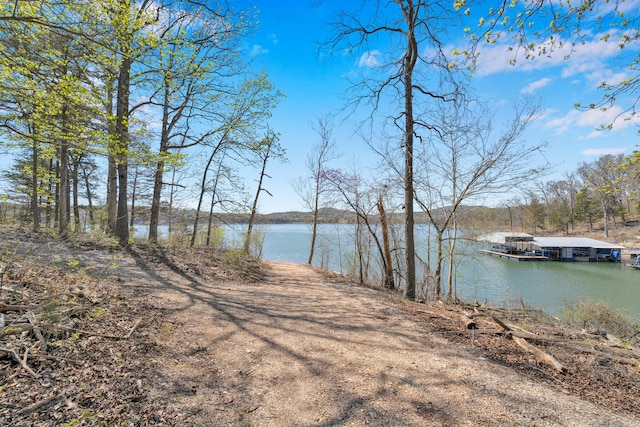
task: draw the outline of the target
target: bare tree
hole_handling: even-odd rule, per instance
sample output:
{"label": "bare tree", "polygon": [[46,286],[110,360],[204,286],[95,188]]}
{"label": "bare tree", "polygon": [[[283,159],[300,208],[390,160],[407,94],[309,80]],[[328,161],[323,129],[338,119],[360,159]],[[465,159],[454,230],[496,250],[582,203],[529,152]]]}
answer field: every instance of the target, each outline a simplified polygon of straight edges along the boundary
{"label": "bare tree", "polygon": [[247,22],[242,14],[233,12],[231,8],[214,11],[204,5],[191,4],[190,7],[166,10],[162,17],[163,26],[155,30],[161,39],[154,54],[158,57],[159,65],[146,85],[150,92],[150,104],[158,110],[161,120],[161,127],[158,137],[159,141],[158,156],[150,215],[149,241],[157,241],[160,205],[165,164],[171,162],[173,155],[187,148],[205,143],[209,137],[219,131],[218,126],[211,126],[211,122],[219,120],[223,106],[221,93],[227,94],[224,98],[228,99],[230,94],[239,89],[233,87],[233,82],[245,72],[237,53],[240,40],[246,30]]}
{"label": "bare tree", "polygon": [[[445,2],[422,0],[397,0],[390,2],[378,0],[373,6],[365,1],[364,6],[372,6],[353,14],[342,14],[335,26],[335,38],[328,43],[330,47],[353,52],[362,51],[362,62],[371,65],[371,73],[363,74],[361,81],[352,85],[355,95],[351,104],[354,108],[366,103],[372,112],[370,118],[376,113],[382,113],[397,130],[399,143],[404,156],[403,184],[404,188],[405,268],[405,296],[409,299],[415,299],[416,277],[414,230],[414,141],[423,131],[437,127],[428,117],[415,110],[416,105],[451,101],[461,94],[456,79],[456,65],[449,60],[446,45],[447,29],[457,24],[459,15]],[[388,57],[377,51],[369,51],[370,44],[377,44],[383,38],[391,40]],[[371,13],[365,19],[365,13]],[[387,105],[393,105],[389,111]]]}
{"label": "bare tree", "polygon": [[[371,241],[377,251],[382,268],[383,286],[393,288],[393,269],[390,263],[391,259],[390,255],[386,250],[386,242],[380,242],[379,231],[379,225],[375,211],[381,212],[381,194],[373,189],[379,186],[366,183],[358,173],[350,173],[336,169],[328,169],[323,172],[328,187],[356,216],[356,232],[354,237],[356,246],[357,267],[359,271],[359,279],[362,284],[369,275],[369,260],[371,256]],[[367,233],[362,231],[363,226]]]}
{"label": "bare tree", "polygon": [[520,137],[539,111],[539,105],[526,98],[521,104],[514,106],[514,117],[508,125],[498,133],[492,128],[489,112],[480,104],[476,110],[470,110],[468,104],[459,102],[453,103],[435,113],[443,131],[433,132],[428,141],[417,154],[420,174],[416,182],[416,202],[428,216],[435,231],[436,251],[434,282],[434,291],[436,298],[440,297],[443,256],[443,244],[447,239],[450,243],[450,258],[447,297],[452,299],[452,269],[457,227],[456,216],[464,202],[479,201],[488,196],[504,193],[539,175],[542,169],[531,160],[545,144],[541,143],[528,145]]}
{"label": "bare tree", "polygon": [[382,193],[379,193],[377,205],[380,217],[381,229],[383,241],[383,250],[384,278],[384,286],[390,289],[394,289],[395,285],[393,270],[393,260],[391,254],[389,226],[389,221],[384,206]]}
{"label": "bare tree", "polygon": [[271,178],[266,172],[268,161],[273,158],[283,161],[286,160],[285,151],[278,143],[279,137],[275,132],[268,130],[265,136],[255,147],[255,151],[261,162],[261,169],[255,196],[252,206],[243,248],[244,252],[248,254],[251,245],[252,231],[257,211],[259,196],[263,191],[270,195],[272,195],[264,186],[264,178]]}
{"label": "bare tree", "polygon": [[311,265],[313,260],[316,243],[318,218],[322,195],[328,190],[324,177],[324,170],[329,162],[337,158],[335,141],[333,138],[333,127],[328,116],[322,118],[318,118],[313,128],[320,138],[319,142],[312,147],[307,156],[305,165],[309,174],[306,178],[300,178],[294,184],[294,189],[301,198],[306,206],[313,213],[311,243],[307,264]]}
{"label": "bare tree", "polygon": [[[249,156],[246,156],[242,153],[253,151],[258,132],[263,128],[264,122],[270,118],[271,111],[282,95],[272,84],[265,73],[261,75],[245,79],[227,100],[220,106],[220,110],[216,116],[217,121],[215,131],[207,133],[206,140],[201,144],[211,150],[203,171],[191,240],[191,247],[195,244],[201,210],[205,196],[210,188],[208,186],[208,176],[211,168],[234,157],[243,163],[250,162]],[[212,194],[211,203],[215,203],[216,194]]]}

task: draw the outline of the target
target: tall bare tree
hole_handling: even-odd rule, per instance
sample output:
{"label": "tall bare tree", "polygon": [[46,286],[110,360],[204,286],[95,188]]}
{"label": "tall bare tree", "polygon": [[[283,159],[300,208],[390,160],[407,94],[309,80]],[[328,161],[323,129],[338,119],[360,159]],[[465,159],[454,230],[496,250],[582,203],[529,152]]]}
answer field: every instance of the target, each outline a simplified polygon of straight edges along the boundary
{"label": "tall bare tree", "polygon": [[528,144],[522,139],[523,133],[532,122],[541,107],[530,99],[526,99],[514,108],[514,116],[504,129],[493,131],[489,111],[479,104],[473,111],[466,102],[453,102],[431,114],[439,121],[438,132],[433,132],[416,156],[420,171],[416,183],[416,201],[429,218],[436,236],[436,254],[434,280],[434,295],[439,299],[441,292],[442,270],[444,242],[449,240],[450,246],[447,297],[452,300],[453,282],[452,272],[454,247],[457,237],[455,233],[457,227],[456,216],[465,202],[478,202],[489,196],[503,193],[540,175],[543,169],[533,158],[545,144],[543,142]]}
{"label": "tall bare tree", "polygon": [[[360,11],[340,15],[340,19],[335,25],[335,38],[328,43],[330,47],[362,54],[360,63],[370,65],[369,72],[362,74],[360,81],[353,82],[352,88],[354,92],[351,107],[356,108],[366,103],[371,112],[370,119],[377,113],[382,113],[391,125],[396,127],[398,134],[398,144],[403,153],[404,163],[403,175],[404,197],[405,263],[405,278],[404,294],[409,299],[415,299],[416,283],[416,260],[414,234],[414,140],[424,132],[437,126],[417,110],[416,106],[451,101],[460,95],[460,88],[456,82],[457,72],[455,64],[449,59],[446,46],[448,29],[459,24],[459,17],[445,1],[411,0],[396,0],[391,2],[381,1],[364,2]],[[371,50],[368,46],[378,46],[383,39],[389,48],[387,53]]]}
{"label": "tall bare tree", "polygon": [[[205,197],[209,189],[207,185],[209,173],[212,167],[219,165],[222,159],[229,160],[233,158],[242,162],[247,163],[249,156],[244,154],[254,148],[258,133],[265,126],[265,122],[270,118],[272,109],[277,103],[282,95],[269,80],[265,72],[260,75],[247,78],[227,98],[225,102],[219,104],[220,110],[216,117],[216,126],[213,132],[209,132],[203,145],[210,150],[207,162],[203,170],[191,241],[192,247],[195,243],[200,213]],[[215,203],[216,195],[215,193],[211,195],[211,203]]]}
{"label": "tall bare tree", "polygon": [[322,196],[328,189],[326,185],[324,172],[329,162],[337,158],[336,148],[336,144],[333,138],[333,126],[329,117],[325,116],[316,120],[313,128],[319,137],[318,143],[312,146],[311,150],[308,152],[305,164],[309,176],[299,178],[294,184],[294,189],[301,198],[306,206],[313,213],[311,243],[307,264],[312,265],[316,244],[318,220],[319,213]]}
{"label": "tall bare tree", "polygon": [[260,142],[255,145],[254,150],[260,160],[261,168],[256,191],[251,210],[244,242],[243,251],[247,254],[249,254],[252,238],[253,227],[257,213],[259,198],[262,192],[266,192],[268,195],[273,196],[264,185],[265,178],[271,178],[266,172],[267,167],[269,160],[274,159],[282,161],[286,161],[286,153],[279,143],[279,136],[273,130],[268,130],[266,135]]}

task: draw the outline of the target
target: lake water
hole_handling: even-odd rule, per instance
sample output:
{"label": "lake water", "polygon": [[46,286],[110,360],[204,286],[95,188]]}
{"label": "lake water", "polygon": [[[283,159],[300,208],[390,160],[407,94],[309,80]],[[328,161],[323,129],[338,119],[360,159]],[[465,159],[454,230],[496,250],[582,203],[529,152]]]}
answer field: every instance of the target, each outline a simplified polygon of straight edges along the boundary
{"label": "lake water", "polygon": [[[622,264],[598,263],[521,262],[479,253],[483,245],[471,244],[460,257],[456,270],[455,286],[459,297],[466,301],[482,301],[486,298],[493,305],[512,305],[521,299],[529,306],[540,308],[552,314],[558,314],[566,303],[583,299],[602,301],[614,307],[621,308],[634,317],[640,317],[640,271],[627,267]],[[262,259],[306,263],[309,254],[311,230],[309,225],[303,224],[268,225],[265,229]],[[339,255],[348,256],[353,253],[351,239],[351,226],[322,224],[319,228],[320,239],[314,258],[314,264],[328,266],[330,270],[345,271],[338,260]],[[416,234],[418,242],[421,234],[418,230]]]}
{"label": "lake water", "polygon": [[[475,243],[459,244],[464,254],[458,256],[455,285],[459,298],[471,302],[475,300],[482,302],[486,298],[491,305],[513,306],[522,299],[527,306],[539,308],[551,314],[559,314],[566,303],[583,299],[602,301],[614,307],[623,309],[632,317],[640,319],[640,271],[623,265],[628,259],[623,259],[623,264],[570,262],[521,262],[478,253],[485,246]],[[266,260],[306,263],[309,254],[311,230],[308,224],[279,224],[258,227],[258,233],[263,236],[262,258]],[[352,240],[353,225],[321,224],[319,228],[319,238],[314,259],[314,265],[344,273],[348,272],[348,261],[354,252]],[[228,226],[225,233],[228,241],[238,241],[239,237],[245,230],[242,226]],[[424,237],[425,228],[417,227],[416,242],[427,241]],[[421,257],[425,257],[426,248],[418,247]]]}

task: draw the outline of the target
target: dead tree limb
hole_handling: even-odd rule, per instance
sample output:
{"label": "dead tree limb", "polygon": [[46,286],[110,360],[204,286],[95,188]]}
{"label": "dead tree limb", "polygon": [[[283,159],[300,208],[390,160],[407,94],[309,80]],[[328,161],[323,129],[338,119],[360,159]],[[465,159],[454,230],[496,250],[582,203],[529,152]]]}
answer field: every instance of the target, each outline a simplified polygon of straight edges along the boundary
{"label": "dead tree limb", "polygon": [[51,403],[58,400],[67,398],[67,396],[71,394],[73,390],[65,390],[65,391],[34,403],[24,408],[18,412],[18,416],[24,416],[36,411],[42,407]]}
{"label": "dead tree limb", "polygon": [[503,328],[504,331],[511,331],[513,330],[498,318],[494,316],[492,318],[499,326]]}
{"label": "dead tree limb", "polygon": [[28,310],[26,305],[20,305],[12,304],[14,305],[8,304],[0,303],[0,312],[4,313],[9,312],[20,312]]}
{"label": "dead tree limb", "polygon": [[465,324],[465,329],[469,330],[478,328],[477,322],[472,318],[472,315],[465,313],[464,313],[462,317],[462,319]]}
{"label": "dead tree limb", "polygon": [[19,356],[17,352],[11,349],[0,347],[0,352],[3,352],[11,356],[12,359],[21,365],[21,367],[36,379],[40,378],[40,375],[34,372],[26,363],[26,357],[27,353],[25,351],[25,357],[24,359]]}
{"label": "dead tree limb", "polygon": [[138,327],[142,320],[141,318],[138,318],[132,327],[127,335],[123,337],[123,339],[127,339],[130,338],[133,333],[137,327]]}
{"label": "dead tree limb", "polygon": [[35,321],[35,316],[33,312],[28,312],[25,316],[29,322],[32,328],[34,334],[41,344],[42,351],[46,353],[48,350],[48,344],[41,332]]}
{"label": "dead tree limb", "polygon": [[142,319],[138,319],[126,335],[122,336],[96,333],[76,328],[60,326],[58,328],[65,331],[70,332],[77,333],[89,336],[93,336],[110,339],[119,340],[128,339],[139,325]]}
{"label": "dead tree limb", "polygon": [[557,371],[564,374],[567,370],[560,362],[551,355],[547,353],[535,346],[531,344],[524,339],[516,336],[512,336],[512,338],[520,347],[529,352],[535,355],[536,359],[543,362],[547,364]]}

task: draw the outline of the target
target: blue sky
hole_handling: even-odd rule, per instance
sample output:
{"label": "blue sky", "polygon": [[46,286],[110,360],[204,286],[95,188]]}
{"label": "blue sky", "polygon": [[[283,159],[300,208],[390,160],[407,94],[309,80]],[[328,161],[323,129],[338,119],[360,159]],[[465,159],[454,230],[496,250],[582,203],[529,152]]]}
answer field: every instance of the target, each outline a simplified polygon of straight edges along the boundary
{"label": "blue sky", "polygon": [[[472,79],[472,87],[481,98],[495,106],[500,121],[500,111],[521,95],[528,94],[538,97],[543,105],[543,115],[528,129],[525,139],[529,142],[548,141],[549,145],[540,161],[547,160],[554,165],[553,174],[544,179],[561,179],[564,173],[574,171],[579,162],[589,162],[604,154],[630,153],[638,142],[638,120],[617,120],[612,131],[595,131],[602,124],[608,124],[621,110],[617,106],[607,111],[578,111],[573,106],[578,103],[585,105],[599,100],[602,93],[597,88],[603,80],[620,80],[627,76],[627,71],[614,65],[619,50],[614,44],[600,41],[601,34],[594,30],[584,45],[576,46],[568,59],[566,49],[531,61],[520,57],[513,66],[508,63],[513,56],[502,43],[482,47],[478,68]],[[344,106],[343,93],[348,86],[344,76],[364,71],[367,66],[366,54],[321,60],[318,53],[318,43],[327,40],[331,35],[328,22],[334,19],[343,2],[329,1],[316,8],[313,1],[297,0],[260,0],[255,3],[259,11],[259,29],[247,47],[253,57],[256,69],[264,68],[280,91],[287,95],[276,110],[269,125],[281,135],[281,143],[287,150],[289,163],[282,165],[274,163],[268,168],[272,179],[265,184],[274,197],[263,194],[260,205],[261,213],[303,209],[300,200],[291,187],[292,181],[307,174],[304,164],[309,148],[319,140],[311,125],[317,118],[336,111]],[[353,123],[336,121],[335,136],[341,158],[331,163],[331,167],[349,168],[354,158],[364,167],[375,164],[375,159],[363,142],[353,135]],[[626,5],[633,14],[640,3],[635,0]]]}
{"label": "blue sky", "polygon": [[[292,187],[292,182],[308,173],[305,168],[305,159],[310,149],[320,139],[312,127],[317,119],[340,110],[345,104],[343,95],[349,85],[344,76],[367,72],[376,59],[375,50],[331,58],[320,58],[318,43],[328,40],[332,34],[328,23],[333,21],[342,6],[352,7],[352,1],[327,0],[318,5],[318,0],[242,0],[237,7],[255,6],[259,12],[258,28],[252,39],[246,41],[245,53],[252,56],[255,70],[266,69],[274,85],[286,95],[274,112],[270,127],[281,135],[280,143],[287,151],[289,162],[285,164],[271,163],[267,171],[271,177],[264,185],[274,196],[262,193],[259,208],[262,213],[305,209]],[[545,139],[549,144],[540,161],[554,164],[553,173],[543,179],[562,179],[563,173],[575,171],[579,162],[589,162],[604,154],[630,153],[638,144],[638,120],[617,120],[612,131],[595,131],[600,125],[609,123],[622,110],[617,106],[607,111],[579,111],[574,108],[575,103],[587,104],[599,100],[602,92],[597,89],[602,80],[619,81],[628,77],[628,71],[615,65],[620,52],[614,43],[601,42],[601,31],[586,29],[588,36],[584,45],[577,45],[569,57],[565,49],[533,60],[518,59],[515,66],[509,63],[513,56],[505,44],[486,45],[482,47],[478,68],[471,81],[475,93],[495,108],[497,124],[510,112],[508,106],[518,97],[527,94],[539,97],[543,105],[543,114],[529,129],[524,139],[533,145]],[[350,169],[356,160],[364,173],[373,169],[377,159],[363,141],[354,134],[355,119],[341,120],[342,116],[335,120],[335,139],[341,158],[332,162],[328,167]],[[258,171],[248,168],[243,171],[250,194],[254,194]],[[638,16],[640,0],[628,0],[624,6],[631,15]],[[8,168],[10,157],[0,152],[0,168]],[[638,57],[638,49],[637,45],[624,51],[631,57]],[[628,106],[630,101],[621,99],[620,106]],[[470,17],[473,26],[478,18]]]}

